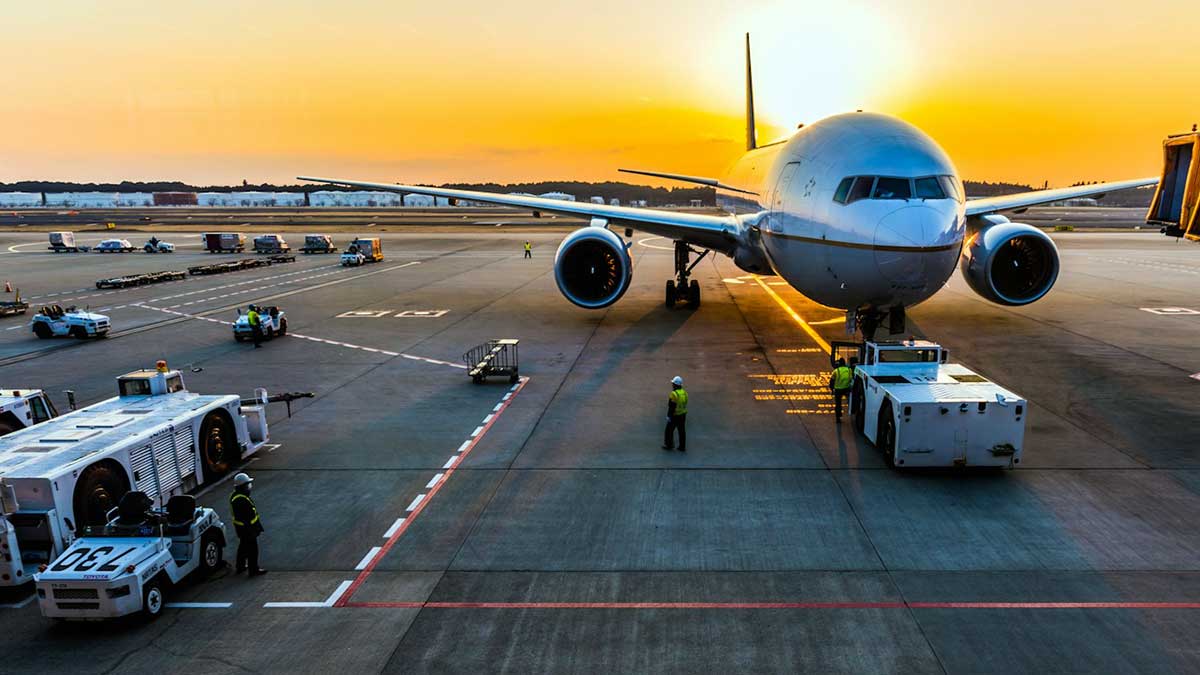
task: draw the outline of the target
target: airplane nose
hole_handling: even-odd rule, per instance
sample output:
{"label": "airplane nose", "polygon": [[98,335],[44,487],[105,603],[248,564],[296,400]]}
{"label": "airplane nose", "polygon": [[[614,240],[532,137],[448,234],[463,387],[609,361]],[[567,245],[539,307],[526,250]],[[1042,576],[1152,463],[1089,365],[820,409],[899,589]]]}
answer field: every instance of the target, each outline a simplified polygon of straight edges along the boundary
{"label": "airplane nose", "polygon": [[[943,238],[945,216],[936,209],[923,205],[914,205],[900,208],[881,219],[877,226],[874,239],[875,248],[874,253],[879,272],[901,289],[915,289],[923,287],[930,283],[933,270],[943,267],[930,253],[944,245]],[[938,280],[939,285],[945,278]]]}

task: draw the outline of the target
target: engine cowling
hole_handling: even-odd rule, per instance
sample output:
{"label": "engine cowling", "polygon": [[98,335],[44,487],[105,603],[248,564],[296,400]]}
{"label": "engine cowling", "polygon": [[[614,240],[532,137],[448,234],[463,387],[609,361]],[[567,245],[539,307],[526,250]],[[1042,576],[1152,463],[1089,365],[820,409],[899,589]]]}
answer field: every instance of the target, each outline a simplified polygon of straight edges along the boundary
{"label": "engine cowling", "polygon": [[606,228],[591,226],[574,231],[562,241],[555,255],[555,279],[561,293],[572,303],[583,308],[596,309],[607,307],[623,296],[630,284],[632,273],[632,262],[624,242],[619,236]]}
{"label": "engine cowling", "polygon": [[1026,305],[1043,297],[1053,287],[1059,272],[1059,256],[1055,244],[1044,232],[1026,224],[1009,222],[1005,219],[993,219],[990,223],[983,226],[972,236],[962,254],[960,269],[966,281],[975,292],[995,303],[1013,306]]}

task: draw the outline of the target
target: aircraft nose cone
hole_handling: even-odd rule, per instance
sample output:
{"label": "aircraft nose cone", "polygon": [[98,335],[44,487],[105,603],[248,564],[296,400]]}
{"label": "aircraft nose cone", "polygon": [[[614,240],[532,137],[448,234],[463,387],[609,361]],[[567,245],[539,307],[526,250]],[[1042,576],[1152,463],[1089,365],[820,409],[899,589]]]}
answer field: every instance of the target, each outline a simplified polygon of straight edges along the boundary
{"label": "aircraft nose cone", "polygon": [[941,242],[935,242],[941,229],[939,222],[943,217],[937,210],[926,206],[915,205],[903,207],[885,216],[877,225],[874,241],[875,249],[874,254],[879,271],[898,288],[912,290],[922,288],[929,283],[930,273],[928,266],[932,259],[927,250]]}

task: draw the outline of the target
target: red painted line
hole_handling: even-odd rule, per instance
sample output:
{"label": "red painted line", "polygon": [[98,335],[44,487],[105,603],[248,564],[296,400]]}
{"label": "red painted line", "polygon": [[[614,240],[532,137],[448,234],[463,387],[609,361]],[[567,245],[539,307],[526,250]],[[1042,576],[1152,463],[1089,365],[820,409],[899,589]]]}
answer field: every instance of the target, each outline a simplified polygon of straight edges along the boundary
{"label": "red painted line", "polygon": [[338,600],[334,603],[333,607],[359,606],[358,604],[348,605],[349,601],[395,544],[424,510],[436,495],[448,482],[456,470],[497,421],[520,392],[528,381],[528,377],[522,377],[516,389],[510,389],[505,393],[511,393],[500,410],[494,413],[492,418],[470,441],[466,448],[459,453],[456,461],[445,470],[443,479],[433,488],[426,493],[425,497],[415,509],[408,513],[403,523],[384,544],[379,551],[364,568]]}
{"label": "red painted line", "polygon": [[366,608],[457,609],[754,609],[900,609],[904,608],[923,609],[1200,609],[1200,602],[918,602],[885,601],[881,602],[347,602],[335,606]]}

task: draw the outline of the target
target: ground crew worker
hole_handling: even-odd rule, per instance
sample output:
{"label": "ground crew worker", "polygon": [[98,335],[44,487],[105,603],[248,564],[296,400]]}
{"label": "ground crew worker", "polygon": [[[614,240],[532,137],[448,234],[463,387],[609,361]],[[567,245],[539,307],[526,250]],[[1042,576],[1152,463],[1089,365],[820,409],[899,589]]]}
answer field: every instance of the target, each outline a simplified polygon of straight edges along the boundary
{"label": "ground crew worker", "polygon": [[839,358],[830,379],[829,384],[833,394],[835,409],[835,421],[840,422],[842,415],[841,403],[843,398],[849,399],[853,378],[851,368],[846,365],[845,359]]}
{"label": "ground crew worker", "polygon": [[688,405],[688,395],[683,386],[683,378],[677,375],[672,381],[672,390],[668,396],[668,407],[663,449],[668,450],[674,449],[674,432],[677,428],[679,440],[678,450],[686,453],[686,417]]}
{"label": "ground crew worker", "polygon": [[263,335],[261,325],[261,318],[255,305],[249,305],[247,316],[251,331],[255,348],[260,348]]}
{"label": "ground crew worker", "polygon": [[524,246],[524,259],[531,259],[531,254],[532,246],[530,241],[525,241]]}
{"label": "ground crew worker", "polygon": [[254,503],[250,497],[252,479],[245,473],[238,473],[234,478],[234,491],[230,497],[230,504],[235,530],[239,539],[237,552],[235,572],[240,573],[247,568],[251,577],[264,574],[268,571],[259,567],[259,550],[257,540],[263,529],[260,518]]}

